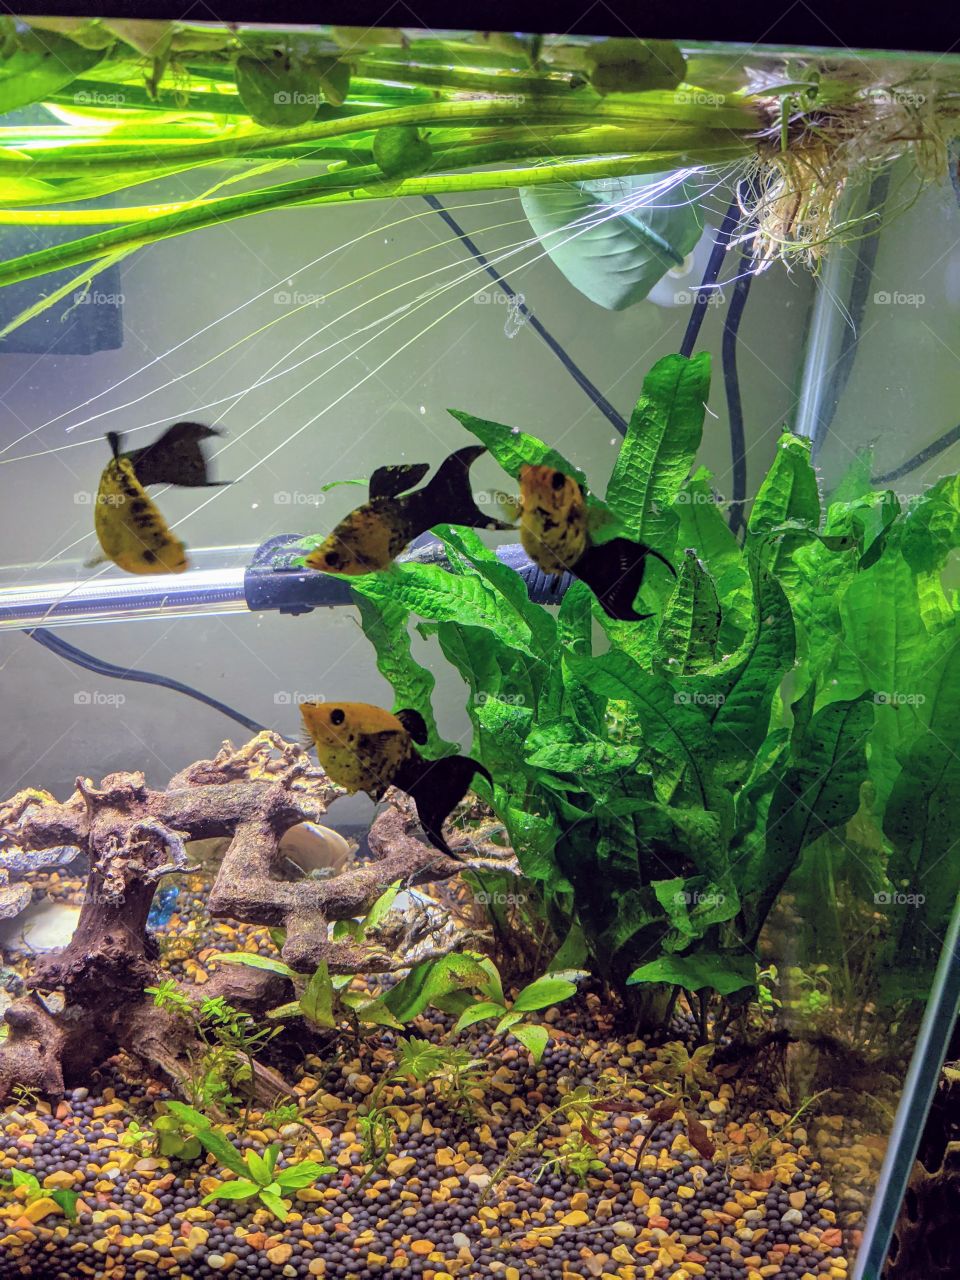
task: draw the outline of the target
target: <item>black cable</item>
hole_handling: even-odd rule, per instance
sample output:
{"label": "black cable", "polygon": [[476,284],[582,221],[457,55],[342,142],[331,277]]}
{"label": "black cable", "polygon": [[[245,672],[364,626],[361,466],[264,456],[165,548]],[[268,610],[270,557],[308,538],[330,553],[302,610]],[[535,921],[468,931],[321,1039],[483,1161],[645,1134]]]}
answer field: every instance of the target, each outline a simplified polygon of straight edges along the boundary
{"label": "black cable", "polygon": [[626,434],[628,424],[572,359],[563,347],[542,324],[519,297],[506,280],[488,260],[472,239],[434,196],[428,194],[422,198],[442,219],[504,293],[516,306],[518,311],[553,352],[581,388],[621,435]]}
{"label": "black cable", "polygon": [[689,358],[692,354],[710,301],[710,290],[715,286],[724,261],[729,243],[740,216],[739,200],[735,197],[728,208],[718,230],[704,274],[697,293],[679,351],[681,355]]}
{"label": "black cable", "polygon": [[918,453],[890,472],[870,478],[872,484],[883,484],[900,479],[914,469],[938,455],[960,439],[960,425],[949,430]]}
{"label": "black cable", "polygon": [[77,648],[44,628],[33,628],[27,632],[32,638],[52,652],[65,659],[102,676],[145,683],[164,687],[187,695],[211,707],[254,733],[262,732],[265,727],[217,700],[172,678],[131,668],[125,669]]}
{"label": "black cable", "polygon": [[745,248],[740,255],[739,270],[725,320],[722,338],[722,365],[728,414],[732,464],[732,497],[728,521],[731,531],[736,535],[744,526],[743,512],[747,491],[746,450],[743,416],[737,365],[737,342],[739,327],[753,278],[751,270],[752,258],[749,249]]}

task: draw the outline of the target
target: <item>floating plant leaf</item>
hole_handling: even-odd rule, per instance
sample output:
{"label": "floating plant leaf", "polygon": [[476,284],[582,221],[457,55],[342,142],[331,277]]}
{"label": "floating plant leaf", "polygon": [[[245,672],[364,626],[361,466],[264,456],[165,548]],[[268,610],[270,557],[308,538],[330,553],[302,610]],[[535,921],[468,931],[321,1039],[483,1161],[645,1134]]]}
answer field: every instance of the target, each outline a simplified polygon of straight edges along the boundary
{"label": "floating plant leaf", "polygon": [[668,271],[680,268],[700,238],[703,228],[694,188],[683,180],[667,185],[664,174],[570,184],[553,183],[521,188],[519,195],[524,212],[552,262],[578,291],[604,309],[618,311],[642,301]]}
{"label": "floating plant leaf", "polygon": [[52,32],[31,29],[17,32],[0,43],[0,115],[53,95],[99,62],[103,56],[103,48],[87,48],[73,40]]}
{"label": "floating plant leaf", "polygon": [[300,60],[277,49],[271,59],[243,55],[237,59],[235,69],[237,91],[253,122],[268,127],[294,127],[306,123],[315,117],[319,103],[319,72],[315,65]]}
{"label": "floating plant leaf", "polygon": [[430,144],[415,125],[388,125],[377,130],[373,142],[373,158],[384,174],[391,178],[408,177],[424,171],[430,165],[432,154]]}
{"label": "floating plant leaf", "polygon": [[678,46],[671,41],[623,38],[610,38],[592,45],[587,49],[584,60],[591,86],[600,94],[641,92],[657,89],[674,89],[683,81],[686,68],[686,61]]}

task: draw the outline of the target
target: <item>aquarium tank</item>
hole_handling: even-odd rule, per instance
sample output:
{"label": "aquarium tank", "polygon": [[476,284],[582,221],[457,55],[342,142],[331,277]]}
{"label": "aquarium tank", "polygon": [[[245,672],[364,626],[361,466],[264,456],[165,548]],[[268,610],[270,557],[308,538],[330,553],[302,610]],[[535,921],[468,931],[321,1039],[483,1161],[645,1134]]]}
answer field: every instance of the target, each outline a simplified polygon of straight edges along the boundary
{"label": "aquarium tank", "polygon": [[0,633],[4,729],[0,784],[0,1279],[280,1277],[542,1280],[945,1280],[958,1275],[958,1003],[960,547],[960,62],[956,56],[619,36],[3,15],[0,19],[0,358],[2,378]]}

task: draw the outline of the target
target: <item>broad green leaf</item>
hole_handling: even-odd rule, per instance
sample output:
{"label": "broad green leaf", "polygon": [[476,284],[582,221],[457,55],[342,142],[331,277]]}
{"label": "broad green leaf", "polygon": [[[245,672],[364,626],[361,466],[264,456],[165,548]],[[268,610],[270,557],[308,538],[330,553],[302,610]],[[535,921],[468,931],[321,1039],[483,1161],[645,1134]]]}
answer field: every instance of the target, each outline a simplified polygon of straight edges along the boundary
{"label": "broad green leaf", "polygon": [[283,1170],[278,1173],[276,1179],[277,1184],[283,1191],[294,1190],[314,1185],[320,1178],[335,1172],[335,1166],[306,1160]]}
{"label": "broad green leaf", "polygon": [[638,759],[639,747],[613,744],[598,738],[588,742],[574,742],[570,737],[577,733],[577,727],[567,722],[560,722],[556,725],[532,731],[527,737],[527,763],[533,767],[577,774],[587,778],[606,773],[618,773],[633,766]]}
{"label": "broad green leaf", "polygon": [[224,964],[242,966],[270,972],[290,978],[298,977],[297,972],[280,960],[275,958],[247,952],[235,952],[231,953],[216,953],[209,958]]}
{"label": "broad green leaf", "polygon": [[501,642],[529,652],[529,630],[514,614],[503,609],[496,593],[476,577],[452,574],[436,565],[397,563],[389,571],[371,574],[351,581],[352,589],[379,604],[386,602],[397,602],[409,611],[432,622],[454,622],[463,625],[483,627],[496,633]]}
{"label": "broad green leaf", "polygon": [[331,982],[327,964],[324,960],[317,968],[309,980],[300,1000],[300,1006],[304,1016],[311,1022],[321,1027],[332,1028],[336,1027],[336,1019],[333,1013],[334,990]]}
{"label": "broad green leaf", "polygon": [[373,159],[388,178],[406,178],[422,172],[431,166],[432,149],[428,140],[417,126],[409,124],[383,126],[375,133],[373,143]]}
{"label": "broad green leaf", "polygon": [[[485,981],[480,988],[481,992],[487,996],[492,1001],[505,1006],[505,996],[501,977],[498,967],[491,958],[486,956],[480,959],[480,964],[486,975]],[[486,875],[483,880],[486,884]]]}
{"label": "broad green leaf", "polygon": [[73,1190],[60,1188],[48,1192],[51,1199],[57,1203],[67,1217],[72,1220],[76,1220],[77,1216],[76,1204],[80,1197],[80,1193]]}
{"label": "broad green leaf", "polygon": [[651,288],[670,270],[680,267],[703,233],[696,191],[684,181],[670,183],[666,174],[626,177],[612,184],[609,180],[537,185],[519,190],[521,205],[533,229],[554,265],[581,294],[607,310],[619,311],[645,299]]}
{"label": "broad green leaf", "polygon": [[541,978],[526,986],[520,991],[512,1006],[514,1011],[527,1012],[544,1008],[557,1004],[577,994],[576,984],[557,977],[548,977]]}
{"label": "broad green leaf", "polygon": [[520,575],[503,563],[484,544],[475,530],[450,526],[437,526],[437,532],[448,551],[463,558],[502,598],[506,607],[510,607],[528,628],[535,651],[544,656],[552,655],[556,645],[557,623],[547,610],[531,601],[527,587]]}
{"label": "broad green leaf", "polygon": [[285,1222],[288,1216],[289,1210],[288,1204],[275,1191],[265,1188],[260,1191],[260,1200],[281,1222]]}
{"label": "broad green leaf", "polygon": [[894,847],[887,873],[897,892],[920,900],[904,901],[901,914],[906,920],[904,943],[919,936],[922,953],[938,945],[960,887],[960,860],[956,858],[957,824],[957,798],[960,793],[960,760],[956,751],[957,729],[960,719],[960,624],[956,620],[940,641],[939,652],[919,690],[929,714],[929,725],[913,737],[903,755],[903,767],[893,783],[882,826]]}
{"label": "broad green leaf", "polygon": [[512,1033],[516,1039],[522,1043],[531,1054],[535,1064],[540,1064],[546,1047],[549,1040],[549,1032],[545,1027],[535,1024],[524,1023],[513,1028]]}
{"label": "broad green leaf", "polygon": [[820,499],[816,474],[810,462],[811,441],[785,432],[780,438],[772,465],[765,475],[750,513],[747,530],[754,534],[762,533],[786,522],[796,520],[814,530],[819,529],[821,518]]}
{"label": "broad green leaf", "polygon": [[678,494],[672,509],[679,521],[677,546],[692,549],[706,568],[714,582],[722,611],[720,644],[729,651],[738,646],[748,628],[752,605],[751,581],[745,559],[736,538],[730,529],[712,489],[710,472],[701,466],[690,478]]}
{"label": "broad green leaf", "polygon": [[661,619],[658,637],[661,649],[660,663],[670,675],[691,675],[716,662],[721,620],[721,611],[714,583],[699,561],[695,552],[688,549],[680,566],[676,585]]}
{"label": "broad green leaf", "polygon": [[754,846],[749,857],[734,869],[743,902],[748,941],[754,942],[770,907],[796,865],[805,846],[823,834],[841,829],[857,812],[860,802],[860,788],[867,774],[866,744],[873,724],[873,706],[868,693],[857,698],[830,703],[817,712],[793,748],[795,763],[784,772],[773,794],[767,815],[766,842]]}
{"label": "broad green leaf", "polygon": [[671,953],[683,950],[704,936],[711,927],[731,919],[738,913],[740,902],[736,892],[725,891],[702,876],[689,878],[677,877],[663,881],[653,881],[652,885],[658,902],[663,907],[671,926],[671,932],[664,936],[661,945],[664,950]]}
{"label": "broad green leaf", "polygon": [[40,1187],[40,1183],[36,1176],[31,1173],[15,1168],[11,1170],[11,1180],[14,1187],[24,1186],[33,1191],[38,1191]]}
{"label": "broad green leaf", "polygon": [[267,1186],[272,1179],[272,1168],[265,1158],[250,1148],[246,1153],[246,1160],[250,1174],[258,1186]]}
{"label": "broad green leaf", "polygon": [[387,916],[392,908],[397,896],[401,890],[401,883],[399,879],[389,886],[377,899],[361,922],[363,931],[367,931],[377,928]]}
{"label": "broad green leaf", "polygon": [[503,1015],[506,1007],[492,1001],[481,1001],[465,1009],[457,1021],[453,1029],[456,1034],[478,1022]]}
{"label": "broad green leaf", "polygon": [[710,388],[710,357],[705,353],[689,358],[673,354],[658,360],[646,377],[606,491],[606,501],[632,535],[655,543],[668,537],[677,520],[670,510],[681,490],[700,445],[706,404]]}
{"label": "broad green leaf", "polygon": [[718,755],[727,762],[723,775],[741,781],[747,776],[754,755],[768,733],[772,697],[783,676],[793,664],[795,652],[795,631],[789,604],[777,580],[762,567],[755,571],[755,606],[751,631],[738,652],[731,659],[680,684],[677,695],[702,708],[712,724]]}
{"label": "broad green leaf", "polygon": [[511,1012],[504,1013],[494,1029],[493,1035],[502,1035],[513,1028],[522,1020],[523,1016],[522,1012]]}
{"label": "broad green leaf", "polygon": [[411,709],[420,713],[427,727],[428,737],[426,748],[432,756],[454,751],[455,746],[439,737],[431,702],[435,681],[434,674],[413,658],[408,626],[409,612],[402,603],[385,598],[376,601],[360,590],[353,589],[352,598],[359,611],[362,630],[375,649],[378,669],[393,688],[394,696],[393,710]]}
{"label": "broad green leaf", "polygon": [[105,50],[86,48],[65,37],[49,31],[29,29],[16,31],[12,38],[0,39],[0,115],[53,95],[101,61]]}
{"label": "broad green leaf", "polygon": [[931,573],[942,569],[950,553],[960,545],[960,476],[947,476],[942,479],[910,507],[904,520],[901,541],[902,553],[907,563],[915,573]]}
{"label": "broad green leaf", "polygon": [[572,654],[569,659],[572,671],[582,683],[607,697],[628,700],[634,704],[642,725],[646,743],[686,768],[702,804],[706,805],[709,786],[706,761],[715,747],[710,726],[701,710],[696,706],[678,699],[672,686],[661,678],[645,672],[624,653],[612,652],[590,660]]}
{"label": "broad green leaf", "polygon": [[664,956],[640,966],[631,973],[627,980],[628,985],[669,983],[690,991],[710,989],[724,996],[755,985],[757,965],[751,953],[697,951],[687,956],[679,955]]}
{"label": "broad green leaf", "polygon": [[218,1200],[245,1200],[257,1195],[261,1190],[258,1184],[247,1179],[239,1179],[222,1182],[218,1188],[205,1196],[201,1201],[202,1206]]}
{"label": "broad green leaf", "polygon": [[478,958],[466,953],[447,955],[435,960],[427,960],[416,966],[383,996],[383,1001],[396,1018],[405,1023],[418,1015],[436,998],[450,992],[469,987],[482,987],[487,976]]}

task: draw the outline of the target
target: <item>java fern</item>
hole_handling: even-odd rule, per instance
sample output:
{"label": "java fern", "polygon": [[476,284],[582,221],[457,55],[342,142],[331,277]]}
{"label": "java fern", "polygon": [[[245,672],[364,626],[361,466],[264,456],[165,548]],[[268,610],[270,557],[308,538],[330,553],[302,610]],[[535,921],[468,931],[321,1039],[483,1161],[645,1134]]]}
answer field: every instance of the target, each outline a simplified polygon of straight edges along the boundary
{"label": "java fern", "polygon": [[[584,585],[575,581],[556,609],[531,603],[521,580],[468,529],[438,528],[451,568],[409,563],[352,582],[365,630],[400,705],[420,710],[430,729],[433,754],[450,749],[438,736],[430,702],[434,676],[413,658],[408,623],[432,637],[466,683],[473,746],[496,782],[476,784],[504,824],[526,879],[537,882],[566,964],[583,960],[626,999],[682,988],[745,998],[755,986],[760,931],[786,889],[796,908],[822,913],[821,880],[857,882],[867,918],[885,901],[885,973],[901,975],[897,995],[921,994],[960,876],[951,848],[960,770],[950,726],[960,722],[960,634],[956,600],[940,583],[944,563],[960,539],[960,483],[950,477],[903,509],[893,493],[873,491],[864,457],[825,506],[805,441],[785,433],[755,499],[742,546],[727,526],[706,469],[694,469],[709,391],[710,359],[705,355],[661,359],[648,374],[602,500],[588,489],[600,541],[623,532],[651,543],[678,567],[677,579],[652,571],[640,593],[654,617],[634,624],[610,620]],[[548,462],[586,481],[578,469],[538,438],[460,411],[451,411],[514,478],[524,463]]]}

